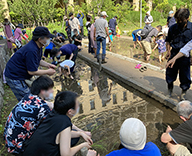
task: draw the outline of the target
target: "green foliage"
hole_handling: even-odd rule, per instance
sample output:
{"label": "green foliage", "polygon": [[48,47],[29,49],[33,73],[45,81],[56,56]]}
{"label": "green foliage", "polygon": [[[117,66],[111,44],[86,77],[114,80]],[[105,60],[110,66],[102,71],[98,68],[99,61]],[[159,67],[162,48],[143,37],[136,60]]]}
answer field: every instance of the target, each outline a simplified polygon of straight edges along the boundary
{"label": "green foliage", "polygon": [[0,9],[1,7],[0,12],[0,22],[1,20],[2,22],[5,17],[5,13],[7,10],[2,8],[4,8],[4,2],[1,0],[0,1]]}

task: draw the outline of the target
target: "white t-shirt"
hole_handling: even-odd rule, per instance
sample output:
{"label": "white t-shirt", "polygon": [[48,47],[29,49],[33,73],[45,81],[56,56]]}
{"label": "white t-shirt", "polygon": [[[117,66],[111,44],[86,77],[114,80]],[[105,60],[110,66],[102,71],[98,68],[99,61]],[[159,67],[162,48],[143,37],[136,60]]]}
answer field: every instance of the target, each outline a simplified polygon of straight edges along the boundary
{"label": "white t-shirt", "polygon": [[60,63],[60,67],[65,68],[67,68],[64,66],[69,66],[69,68],[72,68],[74,66],[74,62],[71,60],[66,60]]}

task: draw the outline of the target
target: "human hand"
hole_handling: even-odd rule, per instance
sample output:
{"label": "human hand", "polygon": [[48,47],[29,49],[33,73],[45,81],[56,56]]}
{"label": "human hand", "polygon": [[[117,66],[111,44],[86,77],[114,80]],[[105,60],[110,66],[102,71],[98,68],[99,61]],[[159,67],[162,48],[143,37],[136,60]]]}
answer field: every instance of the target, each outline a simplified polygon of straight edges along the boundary
{"label": "human hand", "polygon": [[93,142],[91,138],[85,133],[84,132],[80,132],[80,134],[83,138],[83,139],[89,143],[91,146],[93,143]]}
{"label": "human hand", "polygon": [[91,132],[87,131],[82,131],[91,138],[92,136]]}
{"label": "human hand", "polygon": [[154,49],[151,51],[154,52]]}
{"label": "human hand", "polygon": [[166,68],[170,67],[168,68],[173,68],[174,65],[176,61],[173,57],[173,59],[169,60],[166,65]]}
{"label": "human hand", "polygon": [[[98,153],[94,150],[88,150],[87,156],[96,156],[97,154]],[[97,155],[99,156],[99,154]]]}
{"label": "human hand", "polygon": [[82,147],[87,147],[89,150],[91,147],[90,143],[86,142],[85,142],[81,144],[84,146]]}
{"label": "human hand", "polygon": [[50,64],[49,63],[48,68],[56,69],[58,67],[52,64]]}
{"label": "human hand", "polygon": [[110,44],[112,42],[110,38],[109,39]]}
{"label": "human hand", "polygon": [[56,71],[53,69],[51,68],[47,70],[47,75],[51,76],[51,75],[55,74]]}
{"label": "human hand", "polygon": [[166,133],[170,133],[168,132],[172,131],[172,129],[168,124],[166,131]]}
{"label": "human hand", "polygon": [[167,60],[169,59],[171,55],[170,52],[168,52],[165,57]]}

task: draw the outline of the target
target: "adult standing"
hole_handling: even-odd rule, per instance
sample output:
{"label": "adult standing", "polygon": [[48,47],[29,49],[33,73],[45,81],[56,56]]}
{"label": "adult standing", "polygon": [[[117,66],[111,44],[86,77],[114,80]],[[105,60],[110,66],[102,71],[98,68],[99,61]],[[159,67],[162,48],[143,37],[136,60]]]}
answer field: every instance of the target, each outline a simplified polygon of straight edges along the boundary
{"label": "adult standing", "polygon": [[[17,39],[22,45],[22,38],[21,37],[25,38],[27,41],[28,43],[28,39],[23,35],[22,30],[23,28],[24,30],[23,24],[18,24],[16,27],[15,32],[14,30],[15,39]],[[18,49],[20,48],[22,47],[18,47]]]}
{"label": "adult standing", "polygon": [[96,16],[94,20],[94,22],[91,26],[90,34],[91,44],[91,49],[92,47],[95,54],[94,58],[95,57],[96,58],[97,42],[94,40],[94,36],[95,22],[96,20],[100,18],[97,16]]}
{"label": "adult standing", "polygon": [[[176,56],[179,53],[180,49],[184,47],[192,38],[192,23],[188,21],[190,13],[188,9],[182,8],[184,9],[179,9],[175,14],[174,16],[177,22],[177,23],[170,27],[166,41],[168,45],[168,52],[166,58],[170,60]],[[190,69],[190,57],[187,57],[183,56],[175,61],[175,63],[172,68],[171,66],[166,69],[166,81],[168,85],[168,89],[170,97],[172,96],[173,89],[174,85],[174,81],[178,78],[177,77],[179,71],[180,87],[182,90],[181,96],[181,100],[184,100],[186,95],[187,90],[189,89],[191,84]]]}
{"label": "adult standing", "polygon": [[12,51],[12,42],[10,40],[11,37],[13,37],[13,34],[11,28],[11,24],[7,18],[5,18],[4,21],[3,25],[4,25],[3,29],[4,27],[4,34],[7,40],[7,45],[9,50]]}
{"label": "adult standing", "polygon": [[167,24],[169,28],[173,25],[176,24],[176,21],[174,17],[174,13],[175,12],[171,11],[170,10],[169,15],[167,19]]}
{"label": "adult standing", "polygon": [[75,28],[76,29],[78,30],[78,34],[81,33],[81,29],[79,20],[75,17],[74,16],[72,12],[68,14],[70,15],[69,16],[70,20],[69,18],[69,24],[71,28],[71,38],[74,34],[73,32]]}
{"label": "adult standing", "polygon": [[[42,54],[42,47],[47,46],[48,46],[50,42],[50,38],[54,37],[53,36],[46,27],[36,27],[34,31],[33,32],[33,36],[31,41],[20,49],[11,57],[6,66],[5,71],[5,76],[7,83],[8,84],[15,95],[18,101],[20,101],[25,95],[30,93],[30,90],[28,86],[25,82],[25,80],[29,80],[32,76],[37,75],[53,75],[55,72],[54,68],[56,68],[56,66],[41,60]],[[38,69],[39,65],[50,68],[46,70],[42,70]]]}
{"label": "adult standing", "polygon": [[101,17],[95,21],[94,37],[97,42],[97,62],[99,62],[100,49],[100,45],[102,42],[102,63],[101,61],[102,65],[104,63],[108,63],[105,61],[106,51],[106,38],[108,35],[109,41],[110,43],[111,41],[111,40],[109,36],[108,27],[108,23],[106,19],[106,17],[108,17],[107,13],[104,11],[102,12],[101,13]]}
{"label": "adult standing", "polygon": [[69,41],[70,45],[72,43],[71,32],[71,28],[69,24],[69,20],[65,15],[64,19],[66,23],[66,27],[65,30],[67,33],[67,34]]}
{"label": "adult standing", "polygon": [[113,36],[117,35],[116,34],[116,30],[117,20],[117,16],[114,16],[111,20],[110,18],[109,24],[109,28],[112,32]]}
{"label": "adult standing", "polygon": [[145,13],[147,14],[146,15],[144,19],[145,24],[145,28],[146,27],[152,26],[151,25],[153,22],[153,18],[150,13],[150,11],[149,11]]}
{"label": "adult standing", "polygon": [[84,30],[83,25],[84,27],[83,23],[84,15],[82,11],[80,11],[77,15],[77,17],[80,23],[80,27],[81,33],[80,34],[83,39],[84,36]]}

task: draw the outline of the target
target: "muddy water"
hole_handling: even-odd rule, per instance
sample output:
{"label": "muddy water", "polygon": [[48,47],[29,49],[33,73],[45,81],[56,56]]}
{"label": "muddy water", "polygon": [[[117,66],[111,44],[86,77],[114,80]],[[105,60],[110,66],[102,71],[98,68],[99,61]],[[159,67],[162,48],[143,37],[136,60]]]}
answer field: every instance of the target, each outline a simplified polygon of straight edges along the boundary
{"label": "muddy water", "polygon": [[130,117],[138,118],[143,121],[147,129],[147,141],[151,141],[155,143],[160,149],[163,156],[169,155],[165,147],[165,145],[160,142],[160,136],[165,129],[168,124],[173,128],[177,126],[181,122],[178,117],[176,113],[144,95],[137,91],[123,84],[123,82],[117,80],[111,79],[104,73],[100,72],[95,68],[87,65],[83,62],[81,60],[77,60],[76,71],[75,76],[75,80],[66,79],[59,81],[55,82],[55,93],[60,91],[69,90],[76,92],[80,95],[80,111],[78,115],[73,119],[73,123],[79,127],[85,130],[91,131],[93,140],[94,141],[93,148],[99,152],[101,156],[103,156],[110,152],[110,151],[118,149],[120,142],[119,137],[119,133],[120,127],[124,120]]}

